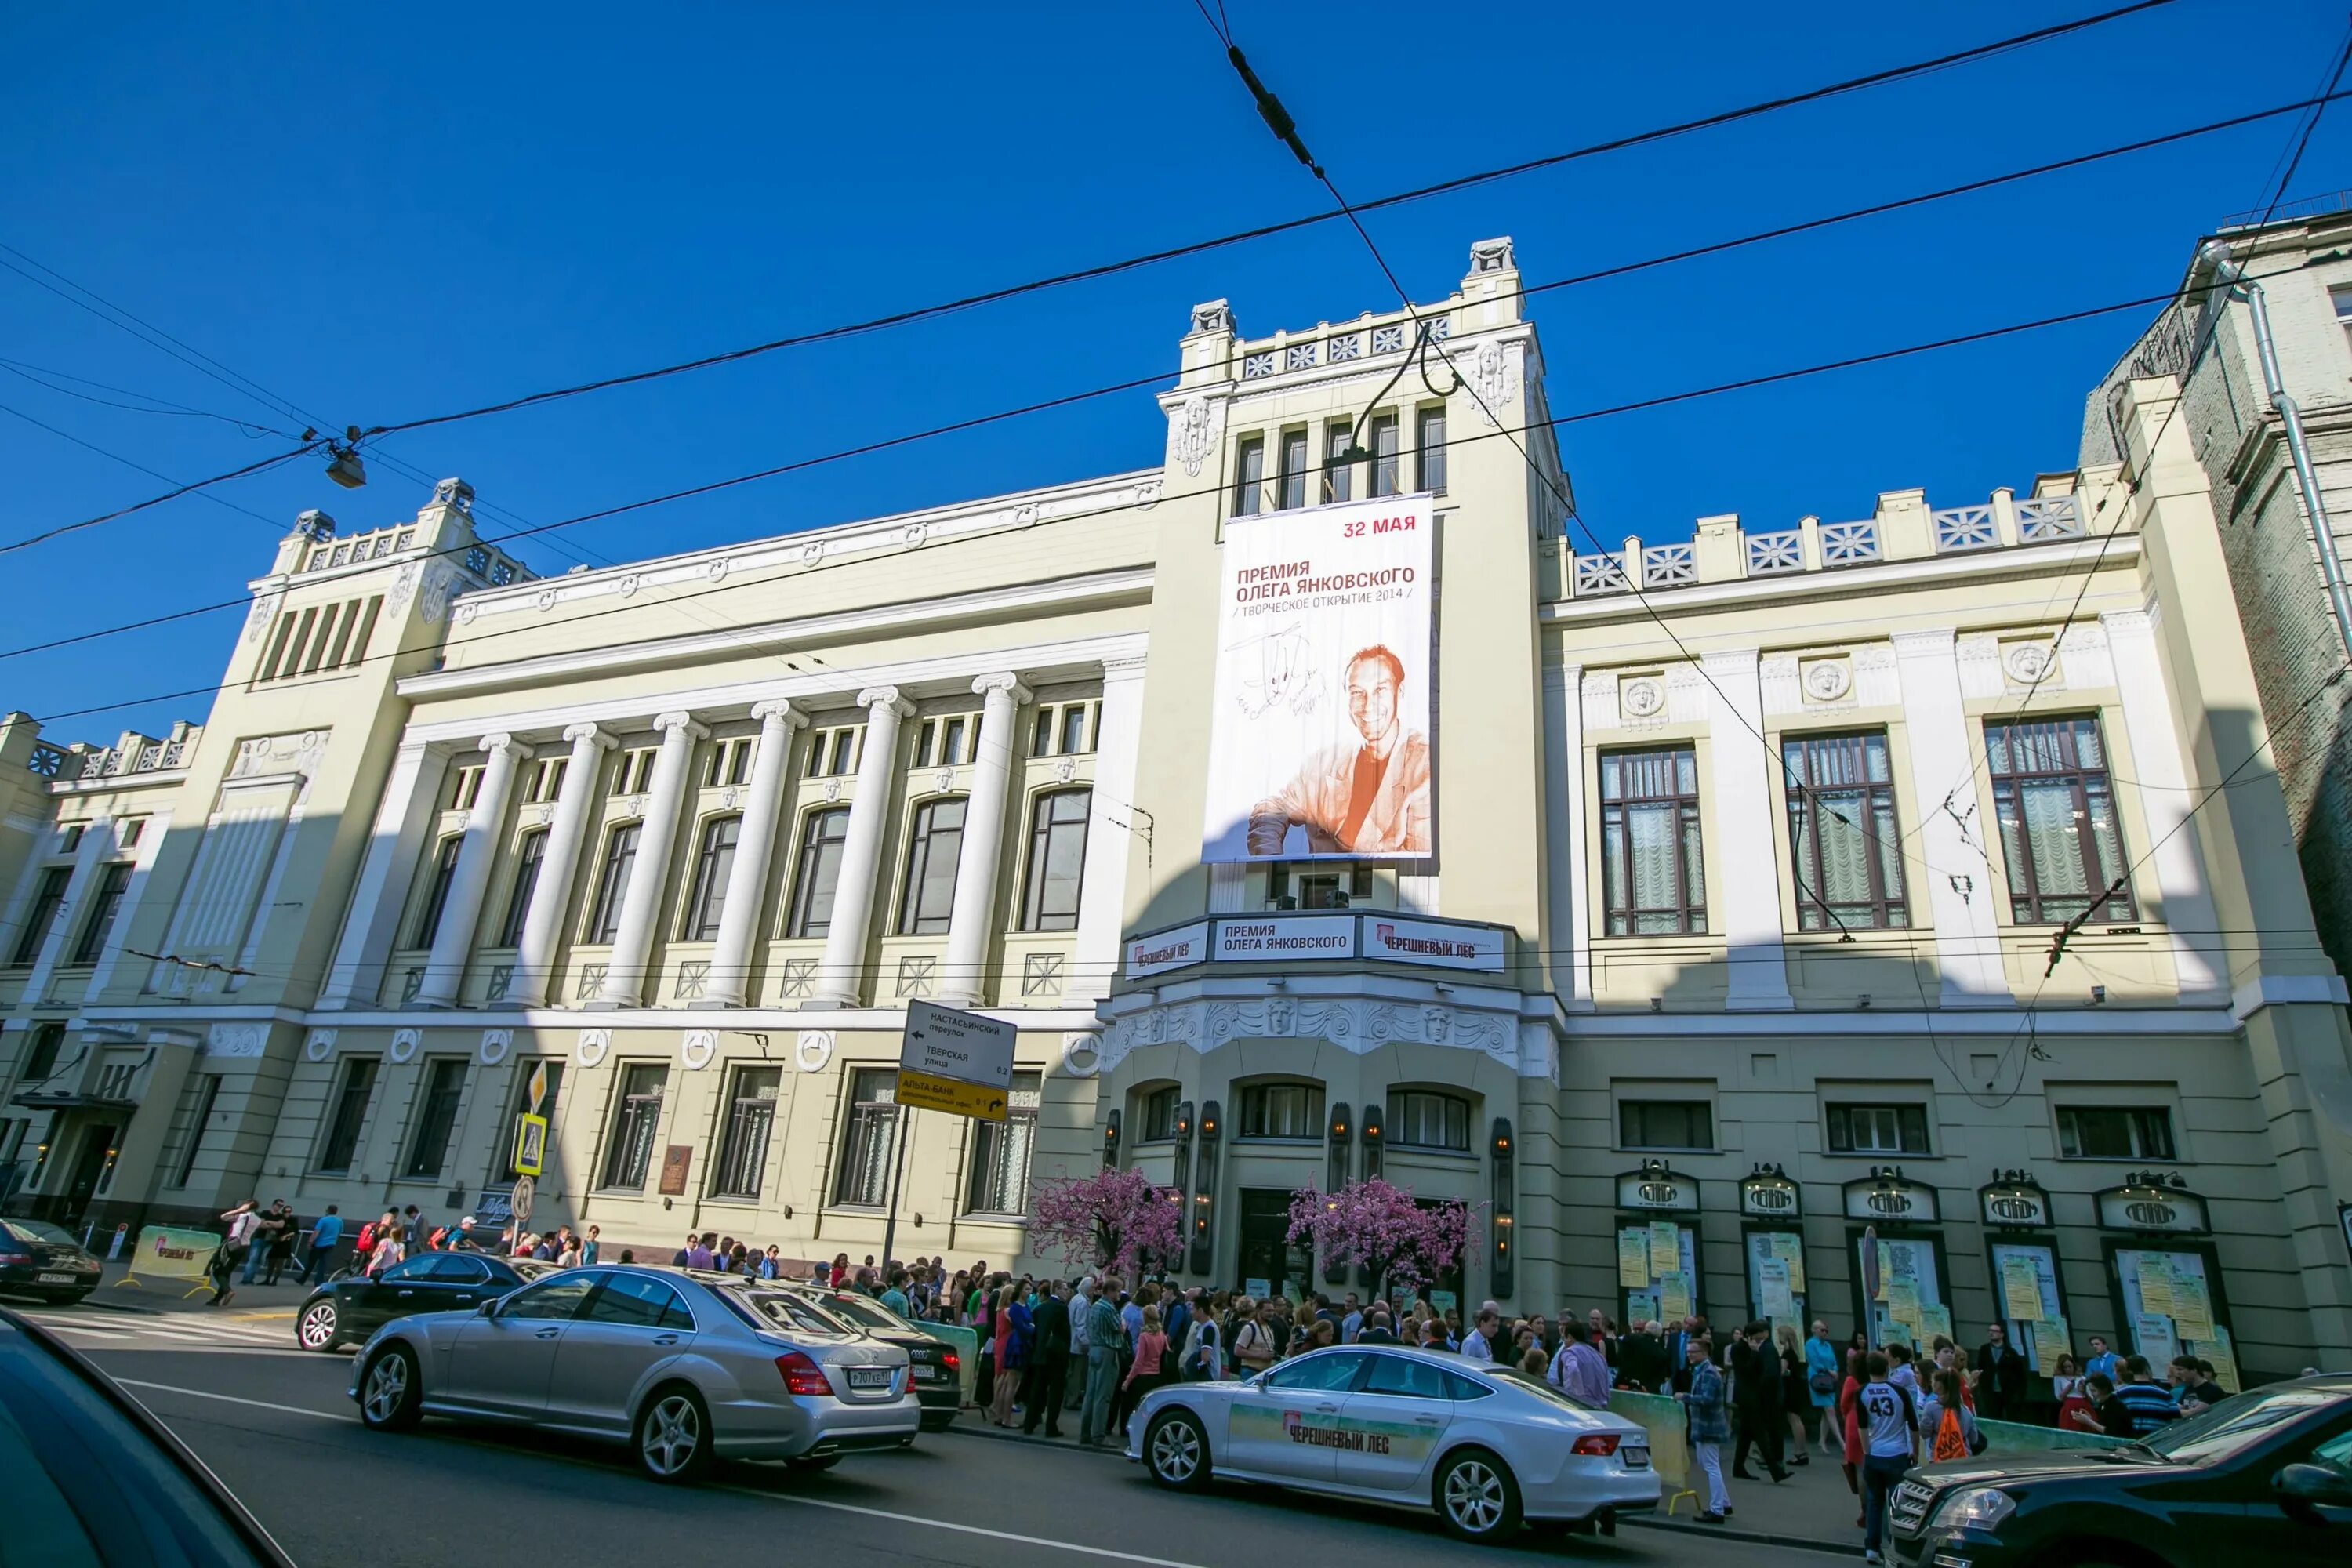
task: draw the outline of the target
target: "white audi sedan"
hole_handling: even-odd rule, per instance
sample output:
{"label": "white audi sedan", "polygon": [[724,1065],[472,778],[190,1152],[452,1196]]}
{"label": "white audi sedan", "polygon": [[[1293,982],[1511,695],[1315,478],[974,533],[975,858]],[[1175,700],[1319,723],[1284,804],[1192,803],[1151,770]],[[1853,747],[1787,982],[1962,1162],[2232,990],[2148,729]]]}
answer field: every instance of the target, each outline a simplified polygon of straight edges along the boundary
{"label": "white audi sedan", "polygon": [[1168,1384],[1146,1396],[1129,1428],[1127,1454],[1166,1488],[1199,1490],[1214,1477],[1273,1483],[1354,1500],[1433,1510],[1450,1533],[1474,1542],[1501,1541],[1527,1521],[1612,1528],[1618,1516],[1654,1510],[1662,1496],[1644,1430],[1632,1421],[1575,1403],[1540,1380],[1487,1363],[1394,1345],[1326,1348],[1280,1363],[1248,1380]]}

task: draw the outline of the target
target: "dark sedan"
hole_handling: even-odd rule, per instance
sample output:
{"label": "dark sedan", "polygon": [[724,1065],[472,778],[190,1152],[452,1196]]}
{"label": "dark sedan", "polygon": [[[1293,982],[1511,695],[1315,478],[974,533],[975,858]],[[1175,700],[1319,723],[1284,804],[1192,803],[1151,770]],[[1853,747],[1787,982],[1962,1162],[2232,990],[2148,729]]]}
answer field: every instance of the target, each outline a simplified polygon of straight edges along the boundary
{"label": "dark sedan", "polygon": [[100,1260],[66,1230],[46,1222],[15,1218],[0,1221],[0,1293],[34,1296],[52,1301],[79,1302],[99,1286],[102,1270]]}
{"label": "dark sedan", "polygon": [[416,1313],[473,1310],[483,1301],[497,1299],[554,1269],[553,1264],[525,1258],[504,1258],[469,1251],[427,1252],[396,1264],[373,1278],[356,1278],[325,1283],[306,1298],[296,1317],[298,1343],[306,1350],[330,1352],[362,1342],[386,1322]]}
{"label": "dark sedan", "polygon": [[2079,1568],[2091,1564],[2130,1564],[2137,1568],[2198,1568],[2233,1562],[2287,1568],[2352,1563],[2352,1374],[2336,1373],[2268,1385],[2231,1397],[2125,1447],[1951,1460],[1913,1469],[1890,1500],[1892,1558],[1906,1568]]}
{"label": "dark sedan", "polygon": [[819,1301],[831,1313],[870,1336],[906,1350],[909,1355],[913,1385],[922,1407],[921,1430],[934,1432],[951,1426],[962,1404],[961,1358],[955,1349],[896,1314],[876,1300],[855,1291],[811,1286],[793,1288]]}

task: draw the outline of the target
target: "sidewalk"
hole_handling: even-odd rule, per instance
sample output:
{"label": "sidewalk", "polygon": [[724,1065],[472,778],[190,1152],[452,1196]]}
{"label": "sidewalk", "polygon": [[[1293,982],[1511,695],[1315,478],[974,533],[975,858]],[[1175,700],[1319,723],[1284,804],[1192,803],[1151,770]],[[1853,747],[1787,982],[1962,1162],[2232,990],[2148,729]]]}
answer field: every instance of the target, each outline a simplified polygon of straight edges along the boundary
{"label": "sidewalk", "polygon": [[[1810,1464],[1791,1468],[1788,1481],[1775,1485],[1760,1468],[1754,1482],[1737,1479],[1726,1474],[1735,1514],[1723,1525],[1697,1524],[1691,1498],[1685,1497],[1675,1515],[1628,1516],[1622,1522],[1628,1527],[1671,1531],[1761,1544],[1820,1551],[1859,1558],[1862,1532],[1853,1522],[1860,1513],[1859,1500],[1847,1489],[1838,1464],[1814,1452]],[[1088,1450],[1070,1436],[1058,1440],[994,1427],[969,1408],[950,1431],[955,1435],[1065,1451],[1125,1462],[1120,1449],[1105,1447]],[[1076,1432],[1076,1412],[1067,1412],[1065,1430]]]}
{"label": "sidewalk", "polygon": [[257,1275],[254,1285],[234,1284],[235,1295],[226,1308],[211,1308],[208,1281],[157,1277],[126,1284],[129,1264],[126,1259],[105,1262],[101,1286],[86,1300],[87,1307],[106,1310],[147,1314],[205,1313],[234,1316],[243,1320],[291,1318],[311,1288],[296,1283],[292,1269],[283,1272],[278,1286],[264,1285]]}

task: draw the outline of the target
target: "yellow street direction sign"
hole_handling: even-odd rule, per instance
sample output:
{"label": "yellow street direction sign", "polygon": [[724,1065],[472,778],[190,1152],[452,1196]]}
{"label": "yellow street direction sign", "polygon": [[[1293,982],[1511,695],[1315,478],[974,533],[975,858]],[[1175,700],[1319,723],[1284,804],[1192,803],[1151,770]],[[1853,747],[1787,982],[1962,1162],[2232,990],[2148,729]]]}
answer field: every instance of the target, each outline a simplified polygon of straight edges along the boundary
{"label": "yellow street direction sign", "polygon": [[1007,1120],[1007,1093],[1003,1088],[961,1082],[955,1079],[902,1069],[898,1075],[897,1103],[905,1107],[935,1110],[995,1122]]}

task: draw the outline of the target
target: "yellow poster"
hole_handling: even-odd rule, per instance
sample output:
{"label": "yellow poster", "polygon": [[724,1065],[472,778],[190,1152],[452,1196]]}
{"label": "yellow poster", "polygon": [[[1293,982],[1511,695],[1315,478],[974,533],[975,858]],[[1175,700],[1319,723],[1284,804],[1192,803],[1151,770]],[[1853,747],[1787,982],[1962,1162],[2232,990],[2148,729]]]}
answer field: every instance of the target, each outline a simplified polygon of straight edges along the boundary
{"label": "yellow poster", "polygon": [[2027,1321],[2025,1325],[2032,1338],[2036,1364],[2046,1373],[2056,1366],[2060,1356],[2071,1353],[2070,1335],[2065,1320],[2045,1320],[2037,1318]]}
{"label": "yellow poster", "polygon": [[1875,1243],[1878,1286],[1875,1299],[1883,1301],[1888,1300],[1887,1286],[1893,1272],[1893,1250],[1889,1243],[1881,1239]]}
{"label": "yellow poster", "polygon": [[2000,1260],[2000,1279],[2006,1315],[2013,1320],[2031,1322],[2042,1317],[2042,1306],[2039,1277],[2032,1258],[2012,1252],[2002,1254]]}
{"label": "yellow poster", "polygon": [[2137,1279],[2141,1298],[2141,1313],[2170,1318],[2175,1311],[2172,1289],[2172,1272],[2169,1260],[2165,1255],[2144,1255],[2137,1259]]}
{"label": "yellow poster", "polygon": [[1653,1221],[1648,1228],[1649,1269],[1653,1276],[1660,1277],[1679,1272],[1681,1266],[1678,1226],[1670,1221]]}
{"label": "yellow poster", "polygon": [[1649,1286],[1652,1277],[1649,1268],[1646,1232],[1640,1230],[1621,1230],[1617,1238],[1617,1262],[1619,1285],[1623,1288],[1640,1289]]}
{"label": "yellow poster", "polygon": [[1950,1310],[1944,1306],[1922,1304],[1918,1309],[1916,1320],[1921,1342],[1931,1344],[1939,1336],[1948,1339],[1952,1338],[1952,1322]]}
{"label": "yellow poster", "polygon": [[2214,1337],[2210,1298],[2200,1267],[2195,1258],[2177,1256],[2171,1260],[2170,1292],[2176,1331],[2183,1340],[2206,1341]]}
{"label": "yellow poster", "polygon": [[1909,1279],[1883,1281],[1882,1294],[1889,1316],[1917,1323],[1919,1302],[1915,1283]]}
{"label": "yellow poster", "polygon": [[1693,1310],[1690,1291],[1685,1278],[1677,1272],[1660,1275],[1657,1279],[1661,1316],[1664,1321],[1673,1322],[1689,1316]]}
{"label": "yellow poster", "polygon": [[1776,1258],[1759,1260],[1757,1266],[1757,1277],[1759,1301],[1763,1316],[1776,1323],[1792,1319],[1795,1314],[1786,1263]]}
{"label": "yellow poster", "polygon": [[2213,1364],[2215,1380],[2229,1394],[2241,1392],[2241,1381],[2234,1357],[2232,1343],[2228,1330],[2215,1323],[2212,1327],[2210,1338],[2184,1345],[2184,1351]]}
{"label": "yellow poster", "polygon": [[1773,1232],[1769,1237],[1773,1257],[1788,1265],[1790,1289],[1801,1296],[1806,1289],[1803,1258],[1802,1237],[1794,1232]]}

